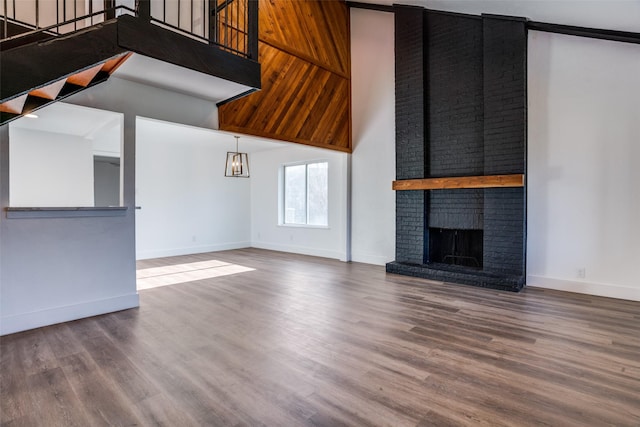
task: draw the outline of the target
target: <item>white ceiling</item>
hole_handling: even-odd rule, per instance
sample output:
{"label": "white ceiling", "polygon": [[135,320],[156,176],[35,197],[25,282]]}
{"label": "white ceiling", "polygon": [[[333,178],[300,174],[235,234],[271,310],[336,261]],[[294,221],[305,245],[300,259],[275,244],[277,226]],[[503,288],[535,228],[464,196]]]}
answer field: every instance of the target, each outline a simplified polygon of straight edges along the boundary
{"label": "white ceiling", "polygon": [[390,5],[394,3],[421,6],[429,9],[472,14],[478,15],[483,13],[524,17],[534,21],[622,31],[640,32],[640,0],[395,0],[356,0],[365,3]]}
{"label": "white ceiling", "polygon": [[138,54],[133,54],[114,72],[113,76],[132,81],[216,102],[222,101],[250,90],[250,87],[175,65]]}
{"label": "white ceiling", "polygon": [[[58,102],[36,111],[38,118],[23,117],[14,121],[9,125],[19,128],[92,138],[95,135],[121,123],[123,114],[59,102]],[[192,142],[218,145],[221,151],[228,151],[235,150],[235,142],[234,133],[195,127],[186,125],[145,118],[138,118],[137,131],[147,133],[149,137],[168,139],[179,141],[187,138]],[[239,151],[250,153],[284,147],[290,143],[243,135],[239,135]]]}
{"label": "white ceiling", "polygon": [[[137,132],[144,132],[146,137],[153,139],[172,140],[178,141],[187,139],[192,143],[198,143],[218,146],[221,152],[234,151],[236,146],[234,135],[237,134],[221,131],[201,128],[180,124],[145,118],[137,118],[136,127]],[[239,135],[239,151],[242,152],[252,153],[284,147],[290,143],[243,135]]]}
{"label": "white ceiling", "polygon": [[37,118],[22,117],[12,122],[10,126],[18,128],[57,133],[62,134],[78,136],[86,138],[92,138],[96,132],[108,129],[121,123],[123,115],[119,113],[91,108],[58,102],[57,102],[40,109],[36,112]]}

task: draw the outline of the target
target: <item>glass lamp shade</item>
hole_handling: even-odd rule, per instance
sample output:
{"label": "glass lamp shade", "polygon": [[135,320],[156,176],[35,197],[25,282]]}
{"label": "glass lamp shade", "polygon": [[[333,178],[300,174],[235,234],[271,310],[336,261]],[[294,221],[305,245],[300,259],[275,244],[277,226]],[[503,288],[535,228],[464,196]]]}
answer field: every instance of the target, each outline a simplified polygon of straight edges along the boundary
{"label": "glass lamp shade", "polygon": [[249,171],[248,154],[239,152],[227,152],[225,171],[225,177],[242,177],[249,178]]}

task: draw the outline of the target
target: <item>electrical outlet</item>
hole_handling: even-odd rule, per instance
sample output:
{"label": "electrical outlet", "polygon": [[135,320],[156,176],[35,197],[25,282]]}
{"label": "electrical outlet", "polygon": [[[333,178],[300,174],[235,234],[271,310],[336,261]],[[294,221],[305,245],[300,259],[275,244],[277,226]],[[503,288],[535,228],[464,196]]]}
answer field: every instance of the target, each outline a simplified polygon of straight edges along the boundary
{"label": "electrical outlet", "polygon": [[577,278],[582,279],[584,279],[586,276],[586,270],[585,268],[581,268],[577,270]]}

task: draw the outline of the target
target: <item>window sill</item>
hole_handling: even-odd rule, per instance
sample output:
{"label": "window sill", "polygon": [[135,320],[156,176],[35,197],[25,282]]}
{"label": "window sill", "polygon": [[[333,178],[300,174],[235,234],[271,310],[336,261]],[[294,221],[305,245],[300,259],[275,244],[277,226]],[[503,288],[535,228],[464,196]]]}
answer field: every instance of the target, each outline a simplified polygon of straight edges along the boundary
{"label": "window sill", "polygon": [[7,218],[12,219],[45,218],[64,218],[87,217],[106,217],[125,216],[129,207],[123,206],[121,207],[11,207],[5,208]]}
{"label": "window sill", "polygon": [[283,224],[278,224],[279,227],[299,228],[318,229],[330,229],[330,227],[328,226],[317,225],[299,224],[287,224],[281,223]]}

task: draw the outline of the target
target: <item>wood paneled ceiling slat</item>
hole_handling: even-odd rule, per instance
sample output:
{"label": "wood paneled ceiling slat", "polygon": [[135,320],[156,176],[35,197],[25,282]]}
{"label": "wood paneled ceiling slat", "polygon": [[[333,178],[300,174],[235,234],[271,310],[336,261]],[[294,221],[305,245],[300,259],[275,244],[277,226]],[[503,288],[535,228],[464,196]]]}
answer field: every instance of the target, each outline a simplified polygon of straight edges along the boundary
{"label": "wood paneled ceiling slat", "polygon": [[349,25],[348,10],[344,2],[336,1],[294,1],[260,0],[260,36],[261,40],[290,52],[344,76],[349,72],[349,48],[348,29]]}
{"label": "wood paneled ceiling slat", "polygon": [[297,110],[295,106],[303,100],[306,101],[308,89],[311,83],[311,79],[310,75],[315,67],[308,63],[298,61],[299,66],[297,67],[300,71],[297,76],[292,79],[295,84],[286,90],[286,101],[282,102],[278,115],[274,114],[274,119],[270,127],[270,131],[277,132],[280,130],[290,132],[294,135],[291,126],[300,121],[296,116],[302,116],[302,112]]}
{"label": "wood paneled ceiling slat", "polygon": [[262,70],[262,90],[219,107],[219,117],[220,129],[317,146],[347,152],[351,151],[350,96],[350,74],[348,10],[344,1],[290,0],[260,0],[260,25],[259,60]]}
{"label": "wood paneled ceiling slat", "polygon": [[349,81],[343,78],[293,56],[280,51],[268,45],[260,44],[261,57],[271,58],[262,62],[263,72],[268,76],[280,69],[279,64],[285,61],[288,78],[264,79],[262,91],[225,105],[219,107],[221,129],[320,146],[349,151],[349,127],[343,124],[348,121],[349,97]]}
{"label": "wood paneled ceiling slat", "polygon": [[[292,109],[299,112],[307,117],[312,114],[314,106],[316,105],[330,76],[330,73],[321,73],[318,67],[313,68],[314,73],[311,79],[317,84],[310,86],[306,92],[308,96],[305,100],[299,99],[297,104]],[[299,122],[291,127],[291,132],[296,135],[299,135],[306,121],[297,121]],[[284,130],[284,122],[281,127],[278,131]]]}
{"label": "wood paneled ceiling slat", "polygon": [[[259,50],[262,52],[272,52],[263,56],[268,56],[272,59],[262,63],[263,69],[269,70],[269,74],[278,74],[279,63],[285,65],[281,68],[287,72],[280,75],[267,86],[270,92],[270,96],[266,95],[264,82],[262,92],[265,92],[260,101],[261,106],[267,100],[271,103],[270,108],[256,108],[256,119],[260,118],[259,127],[270,132],[279,113],[285,108],[287,108],[291,97],[294,95],[294,91],[285,91],[281,89],[297,78],[301,68],[300,64],[296,64],[295,58],[275,49],[268,49],[268,47],[261,44]],[[256,122],[249,120],[250,124]]]}

